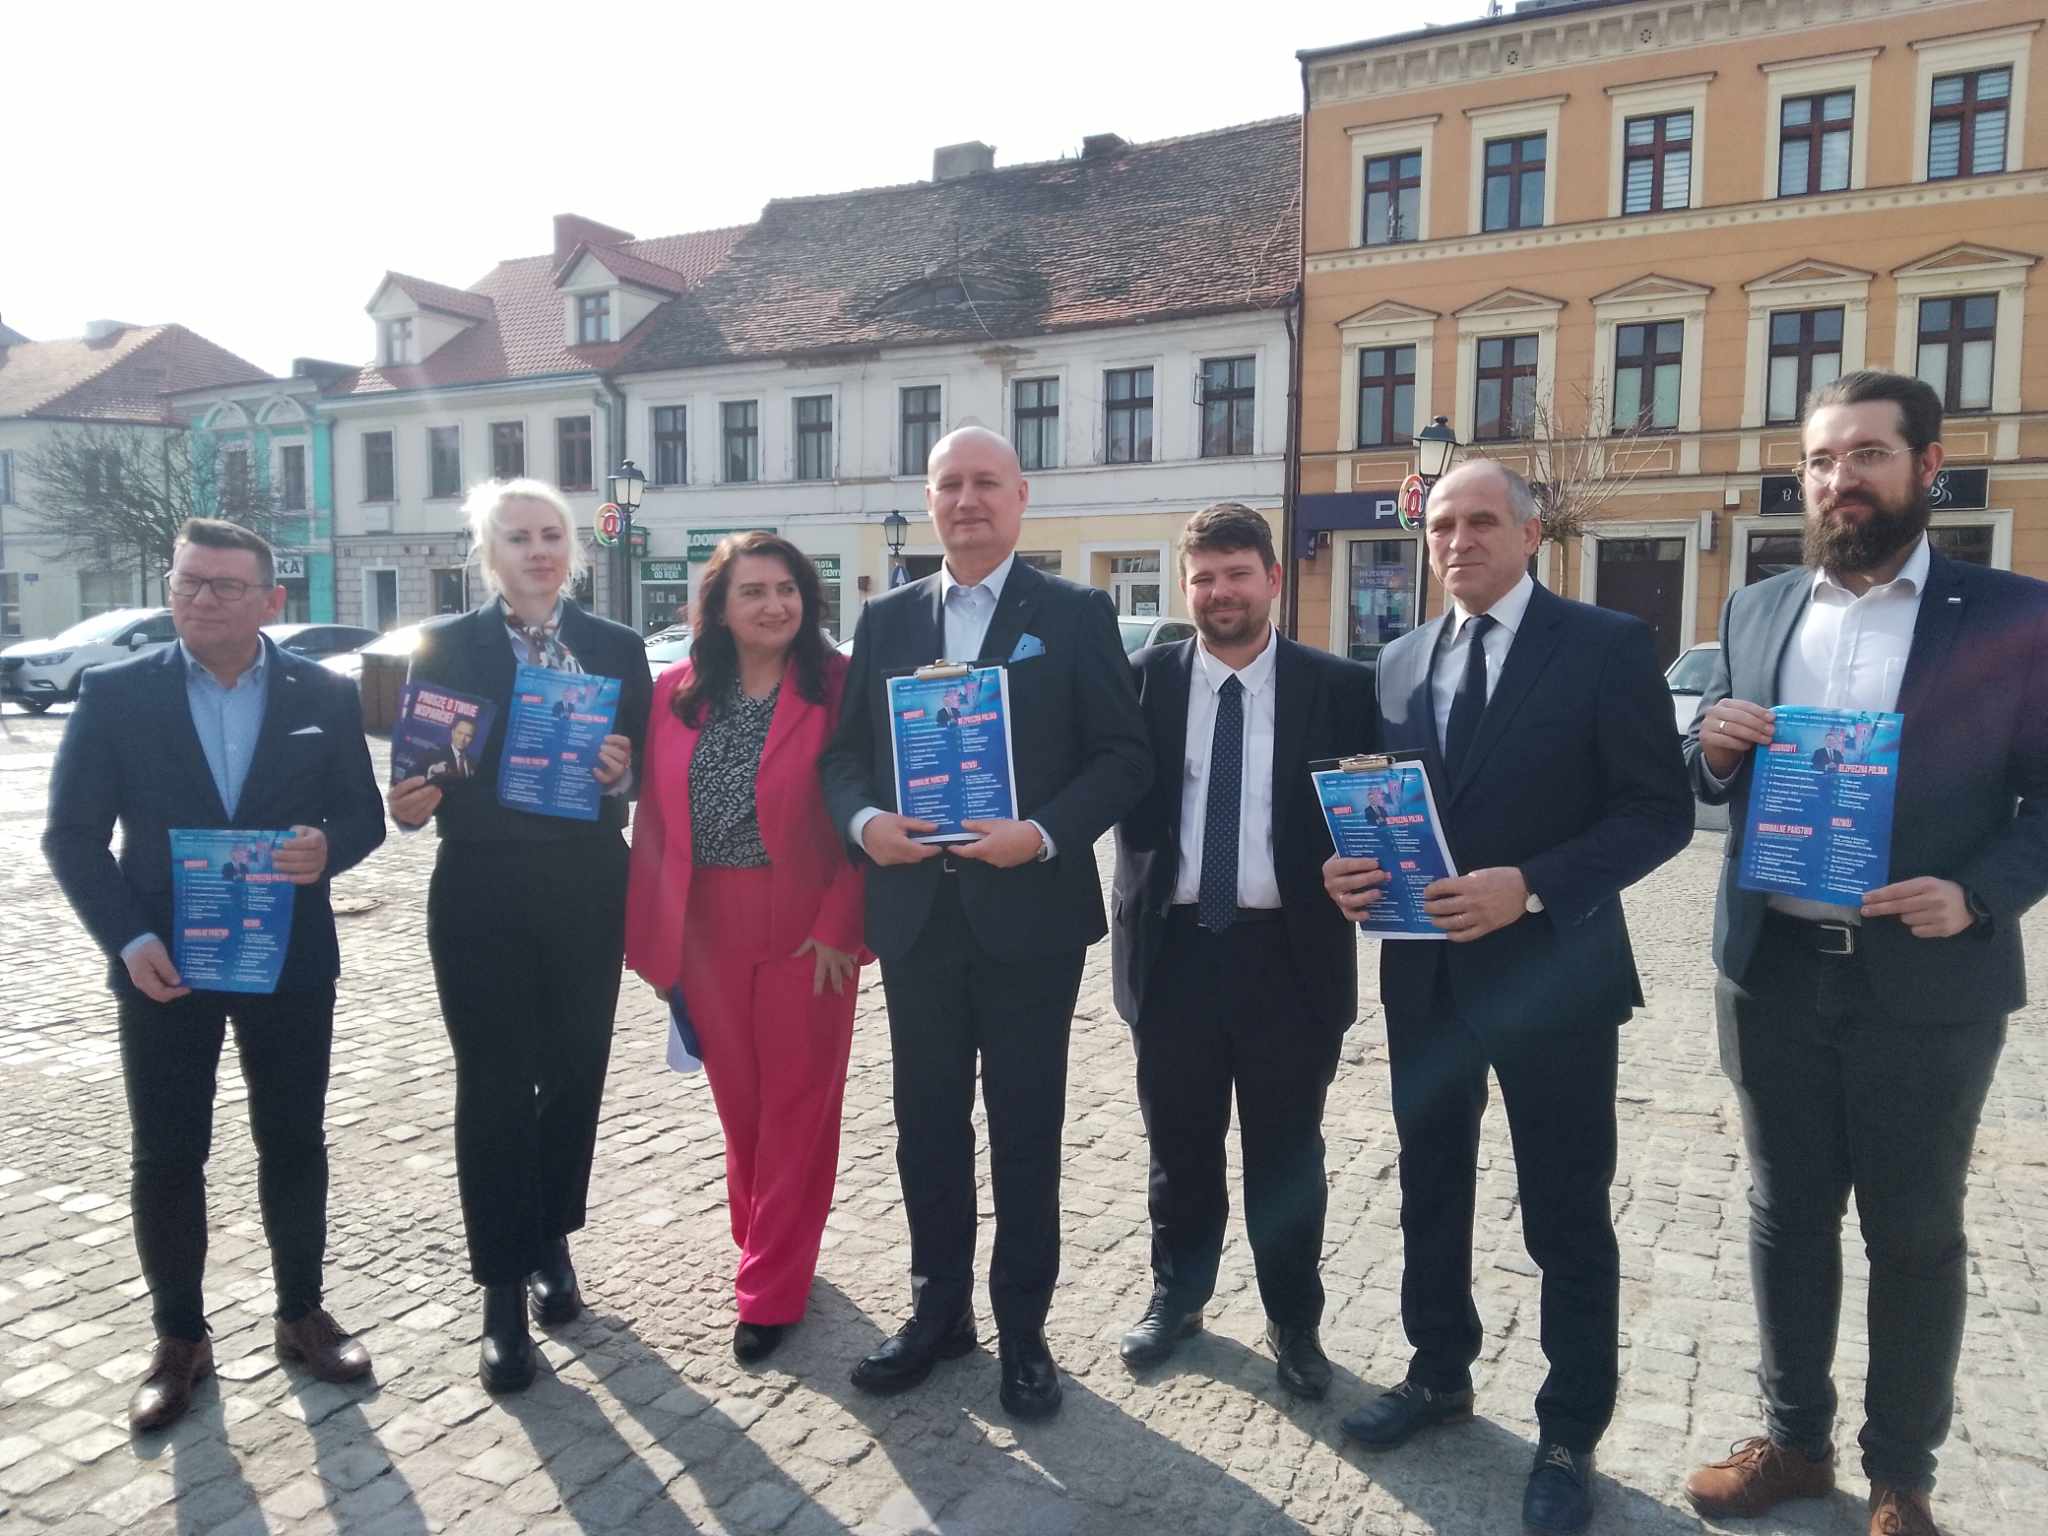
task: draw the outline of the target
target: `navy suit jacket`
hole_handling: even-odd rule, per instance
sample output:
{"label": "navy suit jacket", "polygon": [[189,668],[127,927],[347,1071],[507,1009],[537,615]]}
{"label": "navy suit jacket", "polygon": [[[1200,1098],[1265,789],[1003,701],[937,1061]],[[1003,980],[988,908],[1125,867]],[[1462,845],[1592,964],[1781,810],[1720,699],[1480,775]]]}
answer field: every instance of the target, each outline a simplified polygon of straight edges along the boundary
{"label": "navy suit jacket", "polygon": [[[233,819],[223,805],[190,715],[183,650],[177,646],[88,671],[56,758],[43,849],[59,884],[93,938],[110,956],[109,981],[115,991],[133,991],[118,951],[146,931],[172,944],[172,878],[169,831],[174,827],[272,829],[309,824],[325,831],[330,851],[324,878],[295,890],[291,934],[278,986],[280,992],[311,990],[336,980],[339,954],[329,896],[330,881],[366,858],[385,838],[383,803],[369,757],[356,687],[351,681],[266,640],[266,700],[263,724]],[[124,833],[118,861],[109,846],[116,821]]]}
{"label": "navy suit jacket", "polygon": [[[1857,946],[1871,977],[1873,1010],[1904,1021],[1968,1021],[2011,1012],[2026,1001],[2019,917],[2048,893],[2048,583],[1951,560],[1933,551],[1897,703],[1904,717],[1890,856],[1891,882],[1927,875],[1957,881],[1978,897],[1992,919],[1941,941],[1917,939],[1896,918],[1865,922]],[[1703,800],[1730,805],[1730,826],[1715,918],[1714,959],[1722,973],[1740,984],[1754,962],[1767,897],[1735,885],[1747,823],[1752,767],[1748,756],[1725,789],[1708,778],[1699,743],[1699,722],[1712,705],[1730,696],[1768,707],[1777,705],[1780,664],[1811,597],[1812,572],[1802,568],[1736,590],[1722,611],[1722,654],[1684,744],[1693,787]]]}
{"label": "navy suit jacket", "polygon": [[[1335,1031],[1347,1028],[1357,1016],[1357,929],[1327,896],[1320,871],[1333,849],[1310,775],[1310,761],[1373,750],[1373,674],[1370,668],[1276,636],[1271,837],[1284,924],[1301,992],[1300,1007],[1278,1011],[1282,1023],[1304,1017]],[[1153,748],[1152,788],[1118,824],[1112,943],[1114,1001],[1123,1019],[1136,1024],[1163,944],[1179,868],[1189,708],[1196,641],[1141,649],[1130,661]]]}
{"label": "navy suit jacket", "polygon": [[1446,780],[1438,739],[1429,675],[1446,622],[1441,616],[1389,644],[1378,659],[1379,750],[1420,753],[1430,773],[1449,848],[1460,872],[1516,866],[1545,909],[1471,943],[1382,942],[1382,1001],[1389,1014],[1423,1021],[1432,1007],[1440,966],[1446,966],[1458,1015],[1484,1036],[1621,1024],[1642,998],[1619,894],[1688,845],[1694,809],[1650,630],[1633,617],[1560,598],[1537,586],[1456,780]]}
{"label": "navy suit jacket", "polygon": [[1007,661],[1024,635],[1036,635],[1044,652],[1009,665],[1013,761],[1020,818],[1039,821],[1050,836],[1057,856],[1004,871],[966,860],[957,875],[943,875],[937,858],[907,865],[868,868],[865,939],[884,962],[902,958],[921,933],[941,879],[958,879],[963,907],[977,939],[989,952],[1007,959],[1084,948],[1107,931],[1092,845],[1143,795],[1153,763],[1109,594],[1052,577],[1020,561],[1012,565],[978,658],[945,658],[941,579],[936,573],[869,601],[860,615],[838,725],[819,764],[826,805],[841,836],[860,809],[897,807],[886,675],[942,659]]}

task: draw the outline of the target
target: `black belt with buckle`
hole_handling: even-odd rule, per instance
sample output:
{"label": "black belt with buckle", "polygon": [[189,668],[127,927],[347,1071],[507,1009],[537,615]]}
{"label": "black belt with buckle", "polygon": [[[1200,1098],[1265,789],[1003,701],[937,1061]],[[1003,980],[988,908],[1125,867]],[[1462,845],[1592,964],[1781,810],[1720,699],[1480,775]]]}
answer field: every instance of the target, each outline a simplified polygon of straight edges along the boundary
{"label": "black belt with buckle", "polygon": [[1856,925],[1834,921],[1801,919],[1788,914],[1771,911],[1766,914],[1767,924],[1810,952],[1824,957],[1837,958],[1853,957],[1857,952],[1858,932]]}

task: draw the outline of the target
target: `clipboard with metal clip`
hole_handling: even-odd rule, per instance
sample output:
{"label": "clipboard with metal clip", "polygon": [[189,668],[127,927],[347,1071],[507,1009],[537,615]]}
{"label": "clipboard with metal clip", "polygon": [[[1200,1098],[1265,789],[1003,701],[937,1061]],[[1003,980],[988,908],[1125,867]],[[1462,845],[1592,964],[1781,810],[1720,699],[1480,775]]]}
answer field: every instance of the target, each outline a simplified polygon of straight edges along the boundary
{"label": "clipboard with metal clip", "polygon": [[[884,673],[897,812],[935,823],[938,831],[913,836],[925,844],[973,841],[980,835],[963,829],[964,820],[1018,819],[1007,666],[999,662],[970,662],[942,659],[921,666]],[[927,724],[932,694],[905,710],[904,692],[971,679],[978,674],[993,674],[993,695],[948,721],[944,707],[935,710],[938,726],[958,725],[962,730],[944,739],[935,739]],[[988,687],[986,675],[973,686]]]}

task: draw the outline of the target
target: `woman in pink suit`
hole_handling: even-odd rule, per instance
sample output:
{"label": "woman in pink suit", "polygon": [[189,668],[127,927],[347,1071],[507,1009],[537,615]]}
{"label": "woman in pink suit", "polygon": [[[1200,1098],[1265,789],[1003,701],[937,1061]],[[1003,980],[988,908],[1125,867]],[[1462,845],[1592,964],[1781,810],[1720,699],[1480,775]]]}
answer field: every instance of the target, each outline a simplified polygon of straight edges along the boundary
{"label": "woman in pink suit", "polygon": [[729,1208],[739,1260],[734,1354],[743,1364],[765,1359],[804,1312],[833,1189],[862,943],[863,880],[825,809],[816,766],[837,719],[847,663],[823,639],[821,587],[812,562],[789,541],[764,532],[724,539],[708,564],[696,605],[692,654],[657,683],[631,855],[626,944],[627,965],[660,991],[679,988],[695,1030],[725,1136]]}

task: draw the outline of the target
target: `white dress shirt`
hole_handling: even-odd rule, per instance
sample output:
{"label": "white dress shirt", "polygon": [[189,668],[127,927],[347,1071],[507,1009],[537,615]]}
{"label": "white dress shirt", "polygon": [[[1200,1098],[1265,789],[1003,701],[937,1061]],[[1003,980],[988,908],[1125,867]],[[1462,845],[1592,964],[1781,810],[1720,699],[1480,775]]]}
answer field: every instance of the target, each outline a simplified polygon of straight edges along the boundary
{"label": "white dress shirt", "polygon": [[[1439,747],[1444,745],[1454,700],[1466,666],[1470,640],[1468,624],[1475,615],[1453,600],[1449,636],[1441,642],[1432,670],[1432,700]],[[1514,587],[1487,610],[1497,623],[1483,637],[1488,701],[1496,688],[1508,654],[1533,595],[1534,583],[1525,571]]]}
{"label": "white dress shirt", "polygon": [[[1777,698],[1780,705],[1890,712],[1896,708],[1930,564],[1929,542],[1924,533],[1896,577],[1858,596],[1823,570],[1812,577],[1811,597],[1779,664]],[[1859,924],[1858,909],[1774,893],[1766,898],[1768,907],[1805,919]]]}
{"label": "white dress shirt", "polygon": [[1213,740],[1219,692],[1227,679],[1237,677],[1243,691],[1242,763],[1237,866],[1237,903],[1240,907],[1272,909],[1281,905],[1273,852],[1273,769],[1276,690],[1274,676],[1277,647],[1270,624],[1266,644],[1257,657],[1239,671],[1217,659],[1198,635],[1195,644],[1184,751],[1184,778],[1179,829],[1179,858],[1173,903],[1198,903]]}

